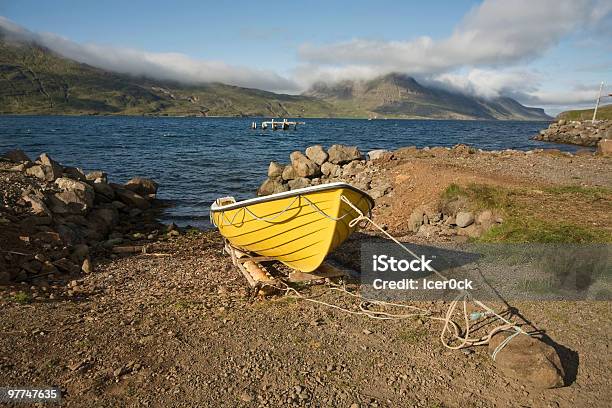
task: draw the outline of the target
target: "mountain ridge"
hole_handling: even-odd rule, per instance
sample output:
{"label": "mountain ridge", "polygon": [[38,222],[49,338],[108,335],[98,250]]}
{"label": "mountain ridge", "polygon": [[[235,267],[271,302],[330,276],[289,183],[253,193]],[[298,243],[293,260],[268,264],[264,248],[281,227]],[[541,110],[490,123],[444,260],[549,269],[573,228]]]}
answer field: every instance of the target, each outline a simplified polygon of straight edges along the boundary
{"label": "mountain ridge", "polygon": [[290,95],[217,83],[190,85],[116,73],[87,65],[61,56],[32,42],[12,42],[5,39],[0,32],[0,114],[139,115],[172,116],[232,116],[365,118],[377,116],[389,118],[508,120],[550,120],[542,109],[525,107],[511,98],[484,99],[424,86],[411,77],[400,74],[390,74],[367,81],[345,81],[335,84],[316,84],[302,95]]}

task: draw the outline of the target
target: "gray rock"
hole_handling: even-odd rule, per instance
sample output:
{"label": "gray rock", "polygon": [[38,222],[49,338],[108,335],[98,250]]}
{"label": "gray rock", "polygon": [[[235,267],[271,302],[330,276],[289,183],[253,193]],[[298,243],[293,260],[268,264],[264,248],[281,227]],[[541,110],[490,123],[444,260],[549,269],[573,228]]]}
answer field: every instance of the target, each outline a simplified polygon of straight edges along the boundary
{"label": "gray rock", "polygon": [[63,214],[84,214],[92,208],[94,203],[95,193],[94,189],[86,183],[63,177],[56,180],[56,184],[62,191],[53,195],[50,199],[50,208],[54,213]]}
{"label": "gray rock", "polygon": [[369,152],[368,153],[368,159],[371,160],[376,160],[382,158],[385,154],[389,153],[389,151],[384,149],[376,149],[378,150],[373,150]]}
{"label": "gray rock", "polygon": [[284,169],[284,166],[275,161],[271,161],[268,170],[268,177],[272,179],[279,178],[281,177]]}
{"label": "gray rock", "polygon": [[14,149],[7,152],[3,154],[3,157],[14,162],[18,163],[25,162],[30,162],[31,160],[30,159],[24,151],[18,149]]}
{"label": "gray rock", "polygon": [[391,184],[387,182],[373,187],[372,189],[368,191],[368,194],[375,200],[381,197],[382,197],[389,192],[392,188]]}
{"label": "gray rock", "polygon": [[[535,337],[519,334],[513,338],[497,353],[494,363],[505,375],[531,387],[539,389],[545,389],[561,387],[564,385],[564,369],[559,356],[554,348]],[[493,336],[488,346],[489,353],[493,354],[496,348],[514,332],[503,331]]]}
{"label": "gray rock", "polygon": [[116,196],[119,200],[125,204],[130,207],[134,207],[143,210],[150,208],[151,204],[148,200],[143,197],[135,192],[121,187],[120,185],[111,184],[115,191]]}
{"label": "gray rock", "polygon": [[154,197],[157,192],[158,188],[158,183],[157,183],[151,179],[139,177],[134,177],[124,184],[125,188],[138,194],[144,197]]}
{"label": "gray rock", "polygon": [[86,174],[86,179],[90,181],[93,181],[97,179],[103,179],[104,182],[108,182],[107,179],[107,175],[105,172],[99,171],[93,171]]}
{"label": "gray rock", "polygon": [[290,154],[291,164],[297,177],[315,177],[321,174],[320,167],[299,151],[295,151]]}
{"label": "gray rock", "polygon": [[101,179],[97,179],[90,185],[92,185],[94,189],[96,194],[103,196],[106,200],[111,200],[115,197],[115,193],[112,187]]}
{"label": "gray rock", "polygon": [[103,227],[106,231],[117,224],[119,219],[119,215],[117,210],[113,208],[95,208],[89,213],[87,218],[91,221],[96,223]]}
{"label": "gray rock", "polygon": [[342,170],[340,166],[329,162],[325,162],[321,167],[322,174],[329,177],[336,177],[340,176]]}
{"label": "gray rock", "polygon": [[343,177],[351,177],[355,176],[360,173],[364,170],[365,166],[362,162],[356,160],[347,164],[343,167],[342,174]]}
{"label": "gray rock", "polygon": [[268,178],[262,184],[257,191],[257,195],[262,196],[283,192],[288,190],[288,184],[283,184],[280,180],[276,179],[272,179]]}
{"label": "gray rock", "polygon": [[310,186],[311,184],[310,180],[306,178],[302,177],[298,177],[298,178],[289,181],[288,184],[290,190],[293,190]]}
{"label": "gray rock", "polygon": [[49,217],[53,217],[51,212],[43,201],[43,200],[38,197],[34,195],[30,194],[23,197],[24,201],[29,202],[31,205],[33,213],[39,215],[45,215]]}
{"label": "gray rock", "polygon": [[33,176],[41,180],[49,181],[53,181],[58,178],[62,176],[62,171],[57,169],[50,166],[43,165],[35,165],[28,168],[25,171],[27,175]]}
{"label": "gray rock", "polygon": [[305,152],[307,157],[311,160],[316,164],[320,166],[326,162],[329,156],[325,151],[321,145],[315,145],[307,148]]}
{"label": "gray rock", "polygon": [[356,146],[332,145],[328,151],[329,158],[328,159],[330,163],[337,164],[344,164],[350,162],[354,160],[359,160],[363,157],[361,153]]}
{"label": "gray rock", "polygon": [[85,175],[81,169],[74,167],[64,167],[62,177],[66,177],[85,182],[87,180]]}
{"label": "gray rock", "polygon": [[52,174],[53,180],[47,179],[48,181],[52,181],[62,176],[63,171],[63,167],[57,162],[49,157],[46,153],[42,153],[39,157],[38,162],[43,165],[50,168],[50,174]]}
{"label": "gray rock", "polygon": [[462,228],[466,227],[470,225],[475,221],[473,213],[469,212],[458,212],[456,216],[455,222],[457,226]]}
{"label": "gray rock", "polygon": [[282,180],[287,181],[294,179],[298,177],[292,165],[288,165],[283,169],[282,176]]}

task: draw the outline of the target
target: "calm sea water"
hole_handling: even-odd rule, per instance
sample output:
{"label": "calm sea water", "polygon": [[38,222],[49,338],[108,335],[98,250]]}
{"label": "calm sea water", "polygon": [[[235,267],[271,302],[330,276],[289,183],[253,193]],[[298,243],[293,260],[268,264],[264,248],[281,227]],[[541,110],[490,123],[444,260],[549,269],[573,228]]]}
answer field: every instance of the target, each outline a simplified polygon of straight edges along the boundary
{"label": "calm sea water", "polygon": [[326,148],[335,143],[356,145],[364,152],[377,148],[393,149],[405,146],[451,146],[462,143],[489,150],[511,148],[515,149],[554,148],[573,152],[577,147],[532,141],[530,137],[547,126],[547,122],[443,121],[405,120],[381,120],[377,121],[357,120],[309,119],[295,131],[250,130],[251,118],[159,118],[125,117],[0,116],[0,152],[14,148],[21,148],[33,157],[45,151],[63,164],[81,167],[85,170],[101,169],[107,172],[112,181],[124,182],[133,176],[151,177],[160,183],[159,197],[173,202],[174,206],[166,211],[165,220],[175,222],[180,225],[208,226],[208,206],[219,196],[232,195],[238,199],[251,198],[265,177],[270,160],[287,162],[289,153],[295,150],[304,150],[308,145],[321,144]]}

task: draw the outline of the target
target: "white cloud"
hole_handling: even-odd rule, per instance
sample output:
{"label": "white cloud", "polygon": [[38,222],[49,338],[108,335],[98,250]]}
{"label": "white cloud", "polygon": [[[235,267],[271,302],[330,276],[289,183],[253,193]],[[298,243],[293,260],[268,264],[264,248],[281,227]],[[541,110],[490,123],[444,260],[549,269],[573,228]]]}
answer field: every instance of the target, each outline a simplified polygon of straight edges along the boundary
{"label": "white cloud", "polygon": [[362,70],[368,69],[375,75],[396,71],[412,74],[430,74],[450,72],[463,67],[497,67],[517,64],[541,55],[569,34],[590,25],[595,27],[612,13],[612,3],[604,0],[485,0],[482,4],[470,11],[447,38],[436,40],[426,36],[404,41],[376,41],[364,39],[356,39],[346,42],[317,46],[308,43],[300,48],[299,55],[306,64],[319,65],[318,71],[323,77],[332,71],[335,78],[349,78],[358,68]]}
{"label": "white cloud", "polygon": [[272,71],[229,65],[221,61],[197,60],[181,53],[154,53],[140,50],[94,44],[81,44],[57,35],[48,33],[36,33],[29,31],[9,20],[0,16],[0,30],[4,31],[10,39],[21,41],[33,41],[65,57],[100,68],[121,73],[139,76],[146,76],[162,80],[170,80],[188,83],[220,82],[238,86],[262,89],[280,92],[297,91],[298,87],[295,82]]}

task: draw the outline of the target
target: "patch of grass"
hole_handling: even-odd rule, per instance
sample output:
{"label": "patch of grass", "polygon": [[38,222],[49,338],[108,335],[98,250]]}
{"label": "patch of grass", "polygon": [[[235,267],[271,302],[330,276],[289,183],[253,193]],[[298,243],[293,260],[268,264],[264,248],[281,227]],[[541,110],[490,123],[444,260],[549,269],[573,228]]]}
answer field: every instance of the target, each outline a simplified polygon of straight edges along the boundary
{"label": "patch of grass", "polygon": [[427,334],[426,330],[422,328],[408,328],[401,331],[399,335],[399,339],[409,344],[415,344],[419,342],[425,338]]}
{"label": "patch of grass", "polygon": [[556,186],[554,187],[550,187],[543,189],[544,192],[555,195],[579,195],[591,200],[607,199],[612,194],[612,190],[607,188],[599,187],[568,186]]}
{"label": "patch of grass", "polygon": [[547,187],[540,190],[532,190],[525,188],[511,188],[481,184],[470,184],[464,187],[453,183],[442,193],[441,204],[442,209],[454,212],[460,209],[467,209],[475,212],[487,209],[503,217],[505,222],[494,226],[476,241],[485,242],[529,243],[597,243],[612,242],[612,233],[605,228],[594,226],[584,220],[584,212],[578,214],[583,216],[581,222],[573,223],[565,220],[572,219],[566,210],[554,212],[545,209],[566,209],[568,204],[578,206],[598,203],[591,209],[593,219],[600,219],[603,203],[610,200],[612,193],[610,189],[598,187],[566,186]]}
{"label": "patch of grass", "polygon": [[14,301],[21,304],[26,304],[31,302],[31,298],[28,293],[22,292],[20,292],[13,296],[13,301]]}
{"label": "patch of grass", "polygon": [[453,183],[443,192],[442,196],[443,200],[448,201],[457,200],[464,197],[469,202],[471,210],[494,209],[505,210],[512,205],[511,197],[512,192],[506,188],[482,184],[478,184],[472,183],[465,187],[463,187]]}
{"label": "patch of grass", "polygon": [[480,237],[479,241],[484,242],[530,243],[585,243],[608,242],[612,241],[612,234],[604,231],[560,221],[547,221],[531,217],[516,215],[512,215],[506,219],[503,223],[494,226]]}

